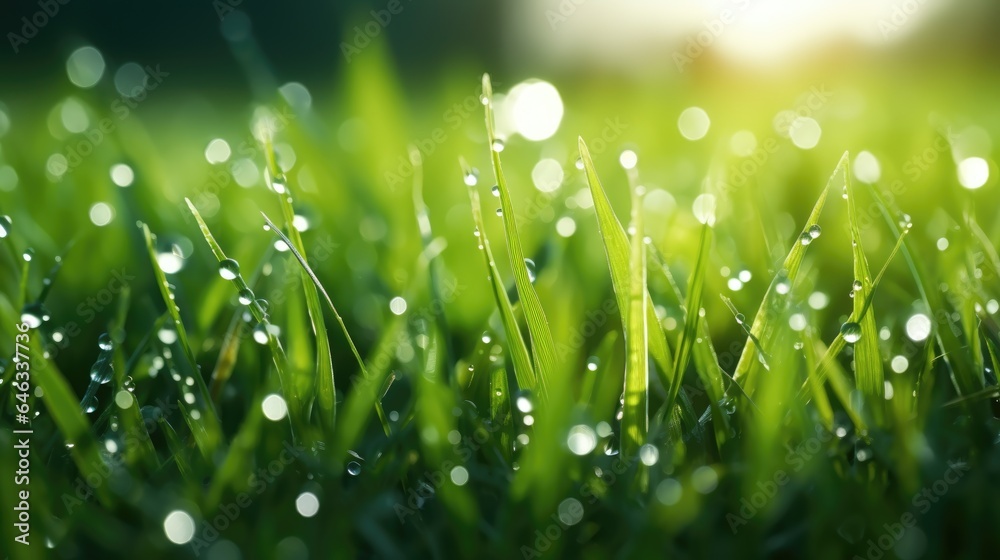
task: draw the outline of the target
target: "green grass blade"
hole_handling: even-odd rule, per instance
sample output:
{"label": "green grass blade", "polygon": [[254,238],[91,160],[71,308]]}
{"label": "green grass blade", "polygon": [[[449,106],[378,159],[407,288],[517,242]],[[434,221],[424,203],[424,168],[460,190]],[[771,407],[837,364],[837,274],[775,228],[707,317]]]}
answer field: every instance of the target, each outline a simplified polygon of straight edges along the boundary
{"label": "green grass blade", "polygon": [[526,321],[530,337],[536,374],[543,389],[547,388],[547,377],[553,376],[556,365],[555,346],[545,314],[533,285],[516,227],[516,216],[508,186],[501,167],[499,152],[493,146],[497,140],[494,129],[492,88],[488,74],[483,75],[483,94],[486,100],[485,106],[486,124],[493,168],[499,191],[505,233],[510,260],[521,305]]}
{"label": "green grass blade", "polygon": [[[733,377],[749,396],[753,395],[756,382],[755,377],[764,366],[761,360],[761,353],[766,351],[750,340],[768,341],[777,327],[776,318],[782,316],[781,310],[788,304],[786,294],[779,293],[778,286],[790,286],[795,280],[807,247],[796,239],[783,262],[781,271],[775,276],[767,290],[755,316],[750,331],[750,335],[738,362]],[[826,185],[820,194],[803,228],[803,233],[807,235],[809,229],[817,225],[831,187],[839,173],[845,172],[849,154],[845,153],[831,175]]]}
{"label": "green grass blade", "polygon": [[[874,289],[870,268],[864,253],[856,207],[856,194],[850,176],[850,163],[846,162],[844,170],[852,243],[853,265],[855,284],[853,303],[855,316],[859,317],[860,337],[854,344],[854,371],[857,388],[866,395],[873,397],[872,403],[880,405],[884,394],[884,372],[879,350],[878,331],[874,314],[870,306],[870,297]],[[866,305],[869,312],[864,312]]]}
{"label": "green grass blade", "polygon": [[[271,231],[284,241],[306,274],[311,280],[330,308],[341,327],[360,369],[363,378],[368,379],[369,375],[359,351],[352,339],[341,316],[334,305],[329,295],[307,262],[305,258],[291,242],[291,241],[266,215],[261,213]],[[386,436],[392,432],[380,400],[376,400],[375,407]]]}
{"label": "green grass blade", "polygon": [[159,264],[155,247],[154,237],[147,225],[143,223],[142,228],[145,238],[147,249],[158,287],[177,334],[177,342],[181,347],[191,369],[191,376],[194,380],[198,396],[195,404],[182,401],[182,409],[187,410],[197,407],[204,410],[199,411],[203,420],[198,422],[198,429],[192,431],[195,441],[204,457],[212,458],[223,440],[222,428],[214,405],[192,349],[186,330],[180,316],[180,311],[175,301],[165,274]]}
{"label": "green grass blade", "polygon": [[[630,247],[626,233],[615,215],[598,175],[588,148],[581,136],[578,141],[580,156],[584,164],[587,178],[594,203],[599,229],[609,266],[611,278],[619,309],[623,310],[628,308]],[[651,299],[647,294],[646,322],[649,335],[647,341],[650,353],[656,365],[656,370],[664,387],[670,387],[672,378],[673,360],[662,326],[657,318]]]}
{"label": "green grass blade", "polygon": [[632,188],[632,224],[634,228],[630,249],[628,300],[625,315],[626,369],[624,387],[624,400],[621,427],[622,438],[621,440],[622,452],[627,458],[637,454],[640,447],[646,443],[649,428],[648,407],[648,335],[645,309],[647,305],[646,268],[642,204],[642,199],[636,190]]}
{"label": "green grass blade", "polygon": [[[538,392],[544,394],[546,390],[541,377],[536,374],[506,291],[497,268],[485,229],[478,192],[472,185],[468,188],[474,221],[478,234],[481,251],[485,260],[490,283],[507,340],[507,346],[515,372],[515,377],[520,388]],[[470,172],[463,161],[464,172],[467,176]]]}

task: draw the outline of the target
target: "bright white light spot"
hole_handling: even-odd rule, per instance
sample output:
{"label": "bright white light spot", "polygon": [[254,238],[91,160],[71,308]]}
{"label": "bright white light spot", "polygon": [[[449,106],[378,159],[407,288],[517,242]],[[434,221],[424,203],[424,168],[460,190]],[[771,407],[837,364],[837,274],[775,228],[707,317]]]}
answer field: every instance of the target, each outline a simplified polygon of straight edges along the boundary
{"label": "bright white light spot", "polygon": [[823,309],[827,307],[829,303],[829,299],[828,295],[823,292],[816,291],[811,294],[808,299],[808,304],[811,308],[815,310],[819,310]]}
{"label": "bright white light spot", "polygon": [[296,499],[295,503],[296,509],[301,516],[308,518],[315,516],[319,509],[320,504],[319,499],[314,493],[306,491],[308,492],[302,492]]}
{"label": "bright white light spot", "polygon": [[619,161],[623,168],[629,170],[634,168],[637,164],[637,155],[634,151],[630,150],[625,150],[620,154]]}
{"label": "bright white light spot", "polygon": [[687,139],[693,141],[699,140],[707,134],[710,126],[710,119],[706,111],[699,107],[689,107],[682,112],[677,120],[678,128],[682,136]]}
{"label": "bright white light spot", "polygon": [[958,178],[961,185],[969,190],[981,188],[989,179],[990,168],[989,164],[985,159],[978,157],[972,157],[961,161],[958,165]]}
{"label": "bright white light spot", "polygon": [[557,233],[562,237],[567,238],[573,235],[576,230],[576,222],[572,217],[564,216],[557,221],[556,228]]}
{"label": "bright white light spot", "polygon": [[986,309],[988,313],[992,314],[996,314],[1000,309],[1000,303],[996,300],[991,300],[987,302]]}
{"label": "bright white light spot", "polygon": [[182,258],[173,252],[163,252],[157,254],[157,263],[165,274],[174,274],[180,271],[183,267],[184,262]]}
{"label": "bright white light spot", "polygon": [[398,316],[403,314],[407,308],[407,303],[405,299],[398,296],[391,299],[389,304],[390,310],[393,314]]}
{"label": "bright white light spot", "polygon": [[728,288],[732,291],[738,291],[742,289],[743,283],[739,279],[734,277],[728,279],[727,284]]}
{"label": "bright white light spot", "polygon": [[872,184],[876,183],[880,179],[881,173],[880,164],[873,154],[867,151],[861,151],[856,157],[854,163],[854,175],[859,181]]}
{"label": "bright white light spot", "polygon": [[287,413],[287,406],[285,400],[279,394],[270,394],[263,399],[261,404],[264,415],[271,421],[279,421],[285,417]]}
{"label": "bright white light spot", "polygon": [[158,338],[163,344],[168,345],[174,344],[178,339],[177,331],[171,328],[163,328],[158,331],[157,336]]}
{"label": "bright white light spot", "polygon": [[209,164],[216,164],[228,161],[232,153],[229,145],[224,139],[217,138],[210,141],[205,150],[204,155]]}
{"label": "bright white light spot", "polygon": [[910,317],[906,322],[905,329],[908,337],[914,341],[924,341],[930,334],[932,326],[930,318],[922,313],[918,313]]}
{"label": "bright white light spot", "polygon": [[105,62],[101,54],[96,48],[90,46],[87,46],[76,49],[68,58],[66,64],[66,68],[69,79],[74,85],[83,88],[88,88],[92,87],[99,81],[103,74],[105,69]]}
{"label": "bright white light spot", "polygon": [[640,448],[639,453],[640,459],[643,464],[647,466],[652,466],[656,464],[659,458],[659,452],[657,448],[650,444],[645,444]]}
{"label": "bright white light spot", "polygon": [[715,224],[716,216],[716,199],[714,195],[706,193],[698,196],[694,201],[692,208],[695,217],[700,223],[712,226]]}
{"label": "bright white light spot", "polygon": [[757,140],[755,136],[751,131],[742,130],[733,134],[730,140],[730,148],[733,154],[739,157],[747,157],[751,155],[757,147]]}
{"label": "bright white light spot", "polygon": [[113,454],[118,451],[118,446],[117,442],[112,439],[106,439],[105,442],[105,448],[108,452]]}
{"label": "bright white light spot", "polygon": [[567,444],[570,450],[575,454],[580,456],[589,454],[593,451],[597,443],[597,439],[595,431],[588,425],[577,425],[570,429],[567,440]]}
{"label": "bright white light spot", "polygon": [[789,325],[792,330],[797,331],[801,331],[805,329],[807,325],[807,321],[805,316],[801,313],[797,313],[792,315],[789,319]]}
{"label": "bright white light spot", "polygon": [[112,166],[110,170],[110,177],[115,184],[120,187],[126,187],[131,186],[134,181],[135,175],[131,167],[126,164],[120,163]]}
{"label": "bright white light spot", "polygon": [[542,81],[531,81],[516,85],[516,92],[513,88],[507,102],[512,102],[512,109],[511,114],[515,131],[528,140],[537,141],[548,139],[558,130],[564,111],[563,104],[557,89],[552,84]]}
{"label": "bright white light spot", "polygon": [[950,243],[947,238],[942,237],[937,240],[936,245],[939,251],[945,251],[949,247]]}
{"label": "bright white light spot", "polygon": [[703,494],[707,494],[711,492],[717,487],[718,481],[718,475],[712,467],[708,466],[701,466],[692,473],[691,482],[696,491]]}
{"label": "bright white light spot", "polygon": [[112,207],[106,203],[102,202],[93,204],[89,211],[89,216],[92,223],[100,227],[108,225],[111,221],[114,215]]}
{"label": "bright white light spot", "polygon": [[885,400],[891,400],[894,395],[894,389],[892,383],[886,379],[884,382],[884,396]]}
{"label": "bright white light spot", "polygon": [[801,149],[807,150],[813,148],[818,144],[822,132],[819,123],[814,119],[807,117],[798,117],[790,124],[789,133],[793,144]]}
{"label": "bright white light spot", "polygon": [[904,356],[900,355],[896,355],[891,361],[891,368],[896,374],[904,373],[907,369],[909,365],[908,359]]}
{"label": "bright white light spot", "polygon": [[469,475],[468,471],[465,467],[461,466],[456,466],[451,470],[450,474],[450,478],[453,483],[458,486],[462,486],[466,484],[469,479]]}
{"label": "bright white light spot", "polygon": [[534,167],[531,174],[534,186],[541,192],[555,192],[561,185],[564,178],[564,170],[559,162],[551,158],[547,158],[539,161]]}
{"label": "bright white light spot", "polygon": [[165,518],[163,524],[164,532],[167,538],[172,542],[176,544],[181,545],[188,543],[193,537],[195,533],[195,525],[194,520],[191,515],[184,511],[180,510],[176,510],[169,513]]}
{"label": "bright white light spot", "polygon": [[743,270],[738,273],[739,280],[745,283],[749,282],[752,278],[752,273],[748,270]]}

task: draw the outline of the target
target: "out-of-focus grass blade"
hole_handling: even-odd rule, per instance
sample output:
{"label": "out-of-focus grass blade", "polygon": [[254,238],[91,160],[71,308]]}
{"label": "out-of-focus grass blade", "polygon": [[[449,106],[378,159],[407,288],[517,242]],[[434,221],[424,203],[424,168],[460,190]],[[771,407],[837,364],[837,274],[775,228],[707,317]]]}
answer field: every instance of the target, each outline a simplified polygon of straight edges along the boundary
{"label": "out-of-focus grass blade", "polygon": [[[488,276],[507,339],[507,344],[519,388],[538,392],[544,395],[545,386],[533,367],[530,357],[494,259],[484,224],[478,192],[473,185],[468,190],[471,203],[473,217],[481,248],[486,264]],[[463,160],[463,172],[470,177],[471,171]]]}
{"label": "out-of-focus grass blade", "polygon": [[[583,161],[594,204],[599,228],[606,254],[613,286],[619,309],[624,311],[628,305],[630,245],[624,229],[616,217],[598,176],[586,144],[581,136],[578,141],[580,156]],[[656,370],[664,387],[671,387],[673,360],[662,327],[656,315],[652,302],[647,293],[646,323],[649,334],[647,342],[650,353],[656,365]]]}
{"label": "out-of-focus grass blade", "polygon": [[628,300],[625,316],[626,368],[625,372],[623,413],[621,425],[622,438],[621,443],[623,455],[627,457],[635,456],[641,446],[645,444],[648,436],[649,423],[648,414],[648,336],[645,310],[647,306],[646,269],[642,203],[642,198],[636,189],[632,189],[632,225],[634,232],[631,239],[629,269]]}
{"label": "out-of-focus grass blade", "polygon": [[[331,349],[322,308],[317,291],[319,283],[315,276],[306,264],[305,249],[300,232],[294,226],[295,216],[289,184],[275,162],[274,148],[269,135],[264,135],[265,153],[268,163],[265,179],[271,189],[276,193],[288,233],[288,238],[283,240],[289,247],[295,250],[296,257],[305,269],[301,274],[301,281],[306,304],[316,341],[316,385],[321,412],[320,421],[326,433],[332,435],[336,420],[336,390],[332,360]],[[351,340],[350,344],[358,359],[359,366],[363,369],[363,363]],[[279,231],[271,223],[272,230]],[[340,321],[340,316],[334,310],[336,316]]]}
{"label": "out-of-focus grass blade", "polygon": [[[240,483],[247,480],[247,473],[252,470],[250,467],[254,452],[260,441],[260,433],[263,420],[263,414],[261,406],[251,406],[239,429],[233,439],[225,458],[217,469],[207,492],[207,502],[209,511],[214,510],[221,501],[227,489],[236,487]],[[263,399],[263,395],[259,395],[252,402],[259,402]]]}
{"label": "out-of-focus grass blade", "polygon": [[[315,274],[309,266],[305,258],[291,242],[289,238],[279,229],[273,223],[266,215],[261,213],[266,222],[273,232],[284,241],[301,266],[308,278],[310,278],[325,300],[340,325],[358,364],[363,378],[369,378],[368,372],[358,350],[351,337],[341,316],[335,307],[331,299]],[[386,435],[391,434],[391,429],[380,400],[377,400],[374,404]]]}
{"label": "out-of-focus grass blade", "polygon": [[[855,331],[858,325],[860,330],[851,333],[852,338],[860,334],[854,341],[854,371],[857,387],[863,394],[873,397],[872,404],[881,406],[884,393],[884,373],[878,345],[878,335],[874,312],[870,306],[870,296],[874,290],[869,265],[864,253],[856,207],[856,193],[853,187],[850,175],[850,165],[847,161],[844,168],[845,186],[848,197],[848,210],[852,241],[853,266],[854,274],[853,298],[854,316],[858,317],[858,323],[849,324],[849,330]],[[862,313],[867,304],[868,313]]]}
{"label": "out-of-focus grass blade", "polygon": [[701,321],[700,313],[701,309],[704,289],[704,278],[709,249],[711,245],[712,231],[711,226],[705,224],[702,229],[701,242],[696,264],[689,281],[688,290],[685,306],[686,310],[684,329],[681,333],[676,354],[671,384],[665,405],[668,409],[675,402],[683,377],[684,372],[690,359],[691,351],[698,336],[698,328]]}
{"label": "out-of-focus grass blade", "polygon": [[[98,477],[97,480],[103,480],[101,469],[105,464],[91,430],[91,424],[80,408],[79,403],[70,386],[52,361],[44,357],[40,349],[44,346],[40,336],[36,335],[31,337],[29,354],[21,358],[30,363],[31,379],[32,383],[41,389],[46,408],[70,449],[71,456],[85,479],[90,476]],[[98,499],[105,506],[110,506],[111,498],[107,485],[101,484],[95,490]]]}
{"label": "out-of-focus grass blade", "polygon": [[175,430],[163,416],[157,418],[158,425],[163,431],[166,441],[179,472],[187,483],[197,483],[192,473],[193,472],[186,455],[187,451],[177,435]]}
{"label": "out-of-focus grass blade", "polygon": [[[764,366],[760,360],[763,349],[758,347],[752,340],[768,341],[777,327],[774,317],[781,317],[781,311],[787,303],[787,289],[795,280],[807,247],[796,239],[782,264],[782,268],[772,281],[766,292],[753,321],[748,339],[734,372],[733,377],[748,395],[752,397],[756,382],[755,377]],[[845,152],[818,198],[807,220],[802,233],[808,235],[810,228],[817,225],[831,187],[839,173],[845,172],[849,154]]]}
{"label": "out-of-focus grass blade", "polygon": [[505,459],[509,461],[512,459],[511,432],[512,417],[511,412],[511,401],[506,369],[502,367],[494,368],[491,374],[490,393],[490,399],[491,421],[493,425],[499,427],[499,438],[501,451]]}
{"label": "out-of-focus grass blade", "polygon": [[[168,313],[172,320],[177,333],[177,341],[181,346],[188,361],[199,397],[198,400],[202,405],[201,419],[196,422],[198,429],[193,429],[192,434],[204,457],[211,458],[223,441],[222,430],[214,405],[200,371],[178,309],[165,274],[159,264],[155,247],[154,237],[147,225],[143,223],[142,227],[149,255],[156,280]],[[182,409],[186,410],[194,406],[184,401],[181,405]]]}
{"label": "out-of-focus grass blade", "polygon": [[806,364],[807,381],[812,395],[812,401],[816,408],[824,427],[828,430],[833,430],[834,413],[822,379],[819,372],[816,354],[817,343],[809,329],[802,329],[800,336],[800,340],[803,346],[803,352]]}
{"label": "out-of-focus grass blade", "polygon": [[534,288],[517,231],[515,214],[509,189],[501,167],[494,126],[492,91],[489,75],[483,74],[483,94],[485,98],[485,112],[489,146],[493,168],[499,190],[505,234],[512,268],[518,293],[530,336],[536,375],[544,392],[547,388],[547,377],[553,376],[556,365],[555,346],[545,314]]}

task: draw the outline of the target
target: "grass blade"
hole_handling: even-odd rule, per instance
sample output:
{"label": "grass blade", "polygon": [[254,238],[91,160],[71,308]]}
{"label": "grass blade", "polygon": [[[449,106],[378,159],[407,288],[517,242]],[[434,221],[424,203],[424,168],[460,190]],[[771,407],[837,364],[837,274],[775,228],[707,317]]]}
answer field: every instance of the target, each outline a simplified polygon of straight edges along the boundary
{"label": "grass blade", "polygon": [[881,358],[879,352],[877,327],[874,315],[870,307],[874,287],[869,266],[863,248],[856,206],[856,195],[851,180],[849,162],[845,162],[844,171],[846,190],[848,197],[848,210],[852,241],[854,279],[854,315],[859,318],[857,324],[849,326],[852,330],[858,326],[860,337],[854,343],[854,351],[855,375],[857,388],[864,394],[873,397],[872,403],[880,406],[884,393],[884,375]]}
{"label": "grass blade", "polygon": [[[775,318],[782,316],[781,311],[787,303],[787,289],[795,280],[807,247],[796,240],[783,261],[781,271],[775,276],[767,290],[754,318],[746,344],[735,369],[733,377],[748,395],[752,397],[756,383],[755,377],[765,365],[761,360],[763,350],[751,340],[770,340],[772,333],[776,330]],[[845,153],[831,175],[826,185],[820,194],[803,228],[803,234],[808,234],[809,229],[817,225],[831,187],[839,173],[845,172],[849,154]]]}
{"label": "grass blade", "polygon": [[[506,291],[495,263],[483,220],[478,192],[473,185],[468,188],[472,209],[473,217],[482,253],[486,262],[488,276],[507,339],[507,346],[515,372],[515,377],[520,388],[538,392],[544,395],[546,388],[541,377],[536,374]],[[464,174],[469,177],[471,172],[463,160]]]}
{"label": "grass blade", "polygon": [[544,391],[547,383],[546,378],[553,375],[556,364],[555,346],[545,314],[534,288],[517,231],[515,214],[509,189],[501,167],[499,151],[494,148],[497,139],[495,135],[492,94],[492,88],[488,74],[483,75],[483,94],[486,100],[485,106],[486,124],[493,168],[499,190],[505,234],[512,268],[518,293],[530,336],[536,374]]}
{"label": "grass blade", "polygon": [[621,442],[623,455],[633,457],[647,440],[649,426],[648,409],[648,335],[645,309],[647,305],[646,268],[641,196],[636,189],[632,189],[632,224],[635,229],[632,235],[629,268],[628,303],[625,314],[626,369],[624,387],[624,402],[621,426],[622,438]]}

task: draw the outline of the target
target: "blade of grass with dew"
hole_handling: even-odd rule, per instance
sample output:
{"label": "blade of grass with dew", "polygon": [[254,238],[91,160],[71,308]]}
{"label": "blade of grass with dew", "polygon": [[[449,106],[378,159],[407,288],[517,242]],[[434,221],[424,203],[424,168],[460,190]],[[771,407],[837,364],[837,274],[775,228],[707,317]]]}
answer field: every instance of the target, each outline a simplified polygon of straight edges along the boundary
{"label": "blade of grass with dew", "polygon": [[[746,394],[752,397],[755,387],[755,378],[761,368],[766,367],[761,361],[763,349],[753,341],[768,340],[776,327],[771,317],[787,304],[787,298],[779,291],[778,286],[788,287],[796,278],[808,245],[804,245],[796,238],[782,264],[782,268],[769,285],[752,323],[749,337],[732,376],[741,386]],[[844,171],[849,155],[845,152],[821,192],[803,228],[803,234],[809,235],[810,228],[816,227],[832,185],[838,174]]]}
{"label": "blade of grass with dew", "polygon": [[[871,397],[872,404],[880,409],[883,403],[884,389],[884,371],[879,349],[878,331],[870,296],[874,291],[869,265],[864,252],[856,206],[857,194],[853,186],[850,175],[850,164],[848,160],[844,168],[845,185],[852,242],[854,281],[853,302],[854,316],[858,318],[856,323],[847,323],[844,328],[857,332],[850,333],[852,338],[859,335],[853,342],[854,352],[854,372],[857,387],[862,393]],[[868,313],[862,312],[868,306]]]}
{"label": "blade of grass with dew", "polygon": [[[289,409],[289,422],[295,439],[295,433],[301,431],[305,424],[302,414],[303,408],[303,401],[296,391],[288,370],[287,359],[279,341],[269,327],[270,325],[266,311],[263,307],[260,300],[254,299],[247,307],[258,324],[258,328],[262,327],[267,337],[267,343],[271,351],[273,363],[277,372],[281,388]],[[220,266],[230,261],[226,256],[221,247],[217,242],[195,206],[189,199],[185,199],[195,218],[201,232]],[[237,271],[234,277],[230,281],[239,293],[249,289],[241,274]]]}
{"label": "blade of grass with dew", "polygon": [[[316,347],[316,380],[318,399],[322,413],[319,418],[326,433],[332,435],[336,420],[336,390],[330,343],[328,336],[322,307],[317,290],[319,283],[315,275],[307,265],[305,248],[299,230],[293,225],[295,217],[289,183],[283,175],[278,175],[280,169],[277,164],[270,135],[264,135],[264,151],[267,162],[265,180],[269,188],[276,193],[288,233],[288,237],[284,241],[288,247],[295,250],[295,255],[305,269],[301,271],[301,280],[307,308],[314,332]],[[363,373],[364,366],[351,340],[352,351],[354,350]],[[343,326],[343,322],[334,308],[334,313]],[[345,336],[351,341],[345,326]],[[269,224],[273,230],[277,230],[273,224]]]}
{"label": "blade of grass with dew", "polygon": [[[630,245],[624,229],[616,217],[600,180],[586,144],[581,136],[578,140],[580,156],[583,161],[588,182],[594,203],[600,233],[603,243],[619,310],[627,309],[629,273]],[[656,365],[656,370],[664,387],[670,387],[673,368],[673,361],[662,326],[657,317],[651,299],[647,294],[646,324],[649,330],[648,345],[650,353]]]}
{"label": "blade of grass with dew", "polygon": [[812,333],[808,327],[800,332],[800,341],[802,345],[805,362],[807,379],[812,396],[812,401],[818,413],[824,427],[828,430],[834,430],[834,413],[822,379],[819,374],[816,349],[817,345]]}
{"label": "blade of grass with dew", "polygon": [[[540,377],[535,370],[522,335],[493,256],[483,220],[478,192],[473,185],[468,188],[473,217],[480,246],[486,264],[489,280],[507,340],[507,344],[519,389],[545,394],[545,388]],[[471,176],[471,169],[462,161],[464,176]]]}
{"label": "blade of grass with dew", "polygon": [[621,422],[621,453],[630,458],[636,455],[640,447],[647,442],[649,427],[648,390],[648,335],[645,311],[647,307],[646,268],[642,202],[642,195],[635,189],[630,189],[632,201],[631,219],[633,230],[630,247],[628,301],[625,314],[626,367],[625,372],[623,414]]}
{"label": "blade of grass with dew", "polygon": [[624,376],[618,344],[621,334],[616,330],[610,330],[604,336],[593,355],[593,361],[589,361],[586,367],[587,377],[582,387],[579,402],[590,407],[593,418],[613,423],[613,416],[618,405],[618,388],[624,385]]}
{"label": "blade of grass with dew", "polygon": [[[206,459],[213,457],[223,440],[221,424],[196,359],[192,350],[186,330],[181,319],[179,309],[175,301],[165,274],[159,264],[155,247],[154,237],[146,224],[141,225],[145,237],[147,249],[160,293],[177,332],[177,341],[181,346],[187,359],[195,385],[204,408],[201,419],[195,422],[199,429],[191,431],[196,443]],[[183,409],[191,408],[186,401],[181,404]]]}
{"label": "blade of grass with dew", "polygon": [[151,470],[159,466],[155,448],[151,441],[145,424],[139,410],[138,402],[133,394],[134,386],[130,391],[125,381],[130,380],[131,371],[127,365],[121,343],[125,334],[125,325],[131,299],[131,286],[125,285],[119,294],[117,311],[109,330],[114,345],[113,352],[114,375],[113,384],[115,388],[113,400],[118,413],[122,420],[123,432],[129,436],[124,439],[125,447],[124,452],[126,460],[131,466],[141,463]]}
{"label": "blade of grass with dew", "polygon": [[523,249],[517,232],[516,219],[509,188],[502,170],[494,125],[492,90],[489,74],[484,74],[482,83],[485,100],[485,116],[488,140],[493,169],[499,191],[503,221],[509,256],[521,305],[529,331],[536,376],[544,393],[547,389],[547,377],[553,376],[556,365],[555,346],[544,311],[531,280],[531,274],[526,263]]}
{"label": "blade of grass with dew", "polygon": [[[47,412],[51,417],[70,449],[70,453],[84,479],[94,475],[99,480],[104,480],[100,468],[106,464],[100,453],[88,419],[80,409],[79,403],[66,379],[53,362],[45,357],[41,351],[43,345],[40,335],[34,334],[28,355],[15,353],[15,357],[30,363],[31,378],[32,384],[40,388]],[[107,485],[100,485],[94,490],[99,502],[106,507],[111,505],[111,495]]]}
{"label": "blade of grass with dew", "polygon": [[[942,352],[942,357],[953,385],[960,394],[970,393],[976,390],[975,370],[964,349],[965,344],[951,328],[932,328],[932,336]],[[947,310],[939,288],[927,273],[922,262],[913,257],[914,253],[908,243],[904,242],[901,251],[916,285],[925,310]],[[890,206],[878,190],[868,184],[868,190],[878,206],[883,218],[893,235],[900,236],[901,231],[892,214],[903,214],[896,205]]]}
{"label": "blade of grass with dew", "polygon": [[[362,378],[368,378],[369,374],[358,350],[351,337],[341,316],[334,305],[329,295],[314,272],[308,264],[305,258],[291,241],[263,212],[263,218],[272,231],[287,245],[308,278],[310,278],[315,287],[323,297],[341,327],[359,367]],[[386,435],[390,435],[391,431],[388,419],[380,400],[377,400],[374,405]]]}

